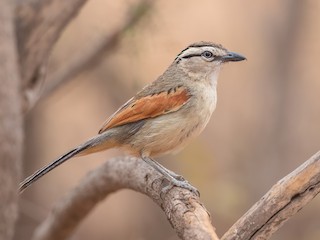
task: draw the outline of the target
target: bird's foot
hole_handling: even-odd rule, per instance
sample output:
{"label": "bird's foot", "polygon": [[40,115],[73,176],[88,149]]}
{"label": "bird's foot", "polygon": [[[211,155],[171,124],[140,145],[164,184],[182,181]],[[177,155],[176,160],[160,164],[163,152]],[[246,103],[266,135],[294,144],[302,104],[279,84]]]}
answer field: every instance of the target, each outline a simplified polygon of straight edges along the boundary
{"label": "bird's foot", "polygon": [[167,169],[171,176],[178,181],[183,182],[187,182],[184,178],[183,176],[177,174],[172,171]]}
{"label": "bird's foot", "polygon": [[200,197],[200,193],[197,188],[196,188],[193,186],[181,176],[180,175],[176,175],[182,179],[182,180],[175,178],[168,180],[169,182],[167,186],[163,187],[161,191],[161,195],[164,194],[168,193],[172,188],[176,186],[176,187],[180,187],[186,189],[190,191],[199,197]]}
{"label": "bird's foot", "polygon": [[157,162],[150,158],[142,155],[142,159],[148,164],[151,166],[161,174],[163,175],[163,177],[169,181],[169,184],[162,189],[161,191],[161,195],[166,193],[170,190],[175,186],[187,189],[194,193],[195,194],[199,197],[200,195],[199,191],[184,179],[182,176],[175,173],[174,172],[167,169]]}

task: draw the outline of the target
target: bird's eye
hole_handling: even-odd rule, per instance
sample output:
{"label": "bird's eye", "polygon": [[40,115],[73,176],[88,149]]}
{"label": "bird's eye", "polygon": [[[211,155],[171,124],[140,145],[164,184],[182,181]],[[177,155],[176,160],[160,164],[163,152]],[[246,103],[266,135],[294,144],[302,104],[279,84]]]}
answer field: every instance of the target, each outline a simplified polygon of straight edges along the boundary
{"label": "bird's eye", "polygon": [[205,51],[202,53],[202,57],[203,55],[204,57],[209,59],[212,58],[213,58],[213,53],[209,51]]}

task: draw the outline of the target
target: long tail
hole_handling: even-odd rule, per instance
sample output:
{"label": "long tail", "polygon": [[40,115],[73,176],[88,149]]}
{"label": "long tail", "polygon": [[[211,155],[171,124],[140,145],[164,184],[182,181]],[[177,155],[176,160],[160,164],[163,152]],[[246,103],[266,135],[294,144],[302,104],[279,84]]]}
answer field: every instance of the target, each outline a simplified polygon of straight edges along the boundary
{"label": "long tail", "polygon": [[34,173],[21,182],[19,186],[19,192],[21,193],[32,184],[43,176],[69,159],[75,156],[79,156],[88,154],[108,149],[112,147],[114,147],[114,145],[113,141],[110,141],[110,135],[102,134],[104,135],[99,135],[89,140],[83,144],[61,156],[61,157],[55,160],[49,164],[38,170]]}

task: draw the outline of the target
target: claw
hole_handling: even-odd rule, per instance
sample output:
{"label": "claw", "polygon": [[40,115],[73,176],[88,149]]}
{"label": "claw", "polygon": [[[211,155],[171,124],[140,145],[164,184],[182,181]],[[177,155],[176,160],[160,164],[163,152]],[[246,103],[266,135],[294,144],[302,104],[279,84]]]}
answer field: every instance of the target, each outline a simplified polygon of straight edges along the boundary
{"label": "claw", "polygon": [[186,181],[187,182],[184,178],[184,177],[180,175],[176,175],[174,178],[177,180],[181,182],[182,180],[182,182]]}
{"label": "claw", "polygon": [[176,186],[179,187],[186,189],[190,191],[199,197],[200,197],[200,193],[197,188],[193,187],[188,181],[184,180],[184,178],[182,177],[183,180],[179,180],[175,178],[174,180],[170,180],[168,185],[162,188],[161,193],[161,197],[164,194],[168,193],[172,188]]}
{"label": "claw", "polygon": [[150,158],[142,155],[142,159],[156,170],[163,175],[163,177],[169,181],[169,184],[162,189],[161,194],[161,195],[168,192],[169,191],[175,186],[187,189],[195,194],[200,198],[200,194],[198,190],[189,183],[181,176],[167,169],[157,162]]}
{"label": "claw", "polygon": [[174,171],[168,170],[169,174],[174,178],[179,181],[185,181],[184,177],[173,172]]}

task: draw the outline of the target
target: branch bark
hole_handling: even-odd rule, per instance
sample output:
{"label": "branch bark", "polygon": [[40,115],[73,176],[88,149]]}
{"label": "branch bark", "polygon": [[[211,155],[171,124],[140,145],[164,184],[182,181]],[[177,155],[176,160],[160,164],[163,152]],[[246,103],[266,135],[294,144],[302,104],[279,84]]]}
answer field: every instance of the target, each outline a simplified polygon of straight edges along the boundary
{"label": "branch bark", "polygon": [[125,188],[129,188],[147,195],[161,207],[178,235],[183,239],[192,240],[196,239],[215,240],[219,240],[211,224],[209,215],[204,206],[200,203],[199,198],[188,190],[175,187],[167,193],[161,194],[161,190],[167,181],[161,178],[160,174],[140,159],[129,157],[124,158],[116,158],[107,161],[100,167],[88,174],[76,188],[72,191],[56,206],[47,219],[43,222],[35,233],[33,240],[42,240],[67,239],[71,234],[80,222],[93,208],[96,204],[115,191]]}
{"label": "branch bark", "polygon": [[242,217],[232,226],[222,238],[222,240],[259,239],[269,239],[271,235],[275,232],[288,220],[314,198],[320,191],[320,151],[319,151],[302,165],[278,182]]}
{"label": "branch bark", "polygon": [[[165,195],[161,195],[161,190],[165,182],[158,173],[147,165],[142,160],[130,157],[116,158],[108,161],[101,167],[93,171],[70,193],[53,209],[49,216],[40,226],[34,235],[33,240],[42,240],[65,239],[70,236],[80,222],[94,207],[98,203],[111,193],[124,188],[129,188],[147,195],[161,207],[178,235],[182,239],[218,239],[206,210],[197,197],[187,190],[175,187]],[[279,229],[282,225],[316,196],[320,191],[320,151],[311,158],[277,183],[242,217],[229,229],[221,239],[228,240],[269,239],[273,233]]]}
{"label": "branch bark", "polygon": [[16,189],[18,185],[20,174],[22,158],[23,128],[21,106],[19,70],[17,62],[17,50],[15,44],[16,40],[14,30],[13,5],[14,1],[6,0],[0,0],[0,80],[1,84],[0,91],[0,181],[1,185],[0,198],[0,239],[11,239],[13,235],[14,226],[17,216],[17,202],[18,198]]}
{"label": "branch bark", "polygon": [[[16,218],[17,206],[16,188],[19,176],[22,149],[23,125],[21,109],[24,102],[24,110],[30,109],[39,95],[36,91],[43,78],[45,65],[50,51],[66,25],[75,15],[87,0],[49,0],[43,1],[35,0],[19,1],[16,10],[16,37],[14,32],[13,15],[13,2],[8,0],[0,0],[0,61],[0,77],[2,85],[0,89],[0,181],[3,187],[0,193],[0,239],[10,239],[13,233],[13,226]],[[161,196],[161,190],[166,181],[161,179],[157,172],[152,169],[139,159],[130,158],[108,160],[102,167],[89,174],[55,209],[41,226],[35,234],[34,239],[64,239],[69,236],[79,223],[93,208],[100,201],[113,192],[125,188],[129,188],[144,193],[154,200],[164,211],[176,232],[183,239],[218,239],[210,222],[209,215],[197,197],[185,189],[174,188]],[[234,239],[267,239],[289,219],[318,194],[320,190],[320,151],[317,154],[293,172],[281,180],[242,217],[230,229],[222,238],[223,240]],[[70,72],[64,72],[61,78],[67,78],[76,73],[82,66],[90,64],[100,58],[99,52],[108,50],[125,30],[130,27],[130,18],[128,24],[123,26],[123,32],[119,32],[112,35],[108,42],[103,42],[95,51],[87,55],[88,59],[83,59],[74,65]],[[16,62],[19,56],[20,68]],[[18,73],[21,73],[21,87],[20,78]],[[17,41],[18,50],[15,45]]]}

